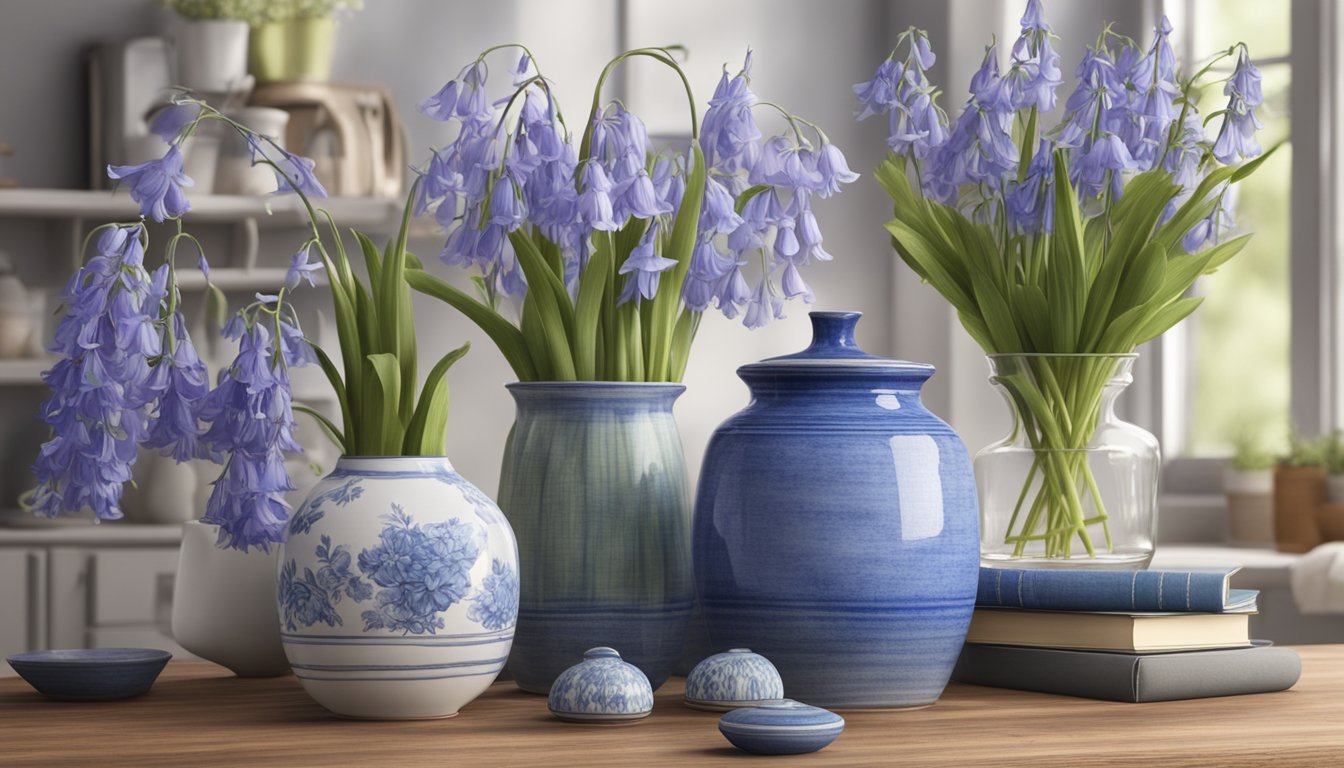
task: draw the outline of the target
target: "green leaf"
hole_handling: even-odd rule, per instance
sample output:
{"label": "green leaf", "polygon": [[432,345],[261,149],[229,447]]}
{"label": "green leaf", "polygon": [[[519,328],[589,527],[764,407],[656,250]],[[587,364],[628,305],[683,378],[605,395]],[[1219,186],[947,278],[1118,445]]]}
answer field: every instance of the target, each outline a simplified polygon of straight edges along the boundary
{"label": "green leaf", "polygon": [[368,398],[370,407],[366,409],[359,448],[361,455],[376,456],[392,456],[400,454],[403,432],[403,428],[398,416],[398,402],[401,388],[399,364],[394,354],[387,352],[368,355],[365,359],[366,377],[371,384]]}
{"label": "green leaf", "polygon": [[346,452],[345,438],[341,431],[323,414],[308,406],[294,402],[291,409],[296,412],[306,414],[313,418],[324,433],[342,453]]}
{"label": "green leaf", "polygon": [[228,302],[226,295],[219,287],[212,283],[207,282],[206,295],[206,310],[212,329],[216,331],[221,330],[226,323],[229,315]]}
{"label": "green leaf", "polygon": [[603,309],[603,300],[612,269],[611,264],[612,256],[610,239],[605,236],[594,234],[594,249],[587,266],[581,275],[575,310],[575,327],[574,350],[576,375],[581,380],[598,380],[597,351],[600,338],[599,323]]}
{"label": "green leaf", "polygon": [[431,369],[422,388],[418,405],[406,431],[402,448],[403,455],[418,455],[429,456],[442,455],[446,448],[446,438],[449,392],[446,376],[450,368],[471,349],[468,343],[446,355]]}
{"label": "green leaf", "polygon": [[1140,345],[1161,335],[1193,312],[1203,302],[1203,297],[1192,297],[1179,299],[1163,307],[1138,326],[1134,346]]}
{"label": "green leaf", "polygon": [[688,362],[692,344],[700,323],[702,313],[693,311],[688,308],[683,310],[678,320],[673,336],[672,353],[672,364],[670,380],[680,382],[683,378]]}
{"label": "green leaf", "polygon": [[[558,279],[549,269],[536,245],[524,231],[520,229],[509,233],[509,238],[529,286],[526,302],[534,304],[538,321],[535,327],[540,329],[554,379],[561,381],[576,381],[573,356],[569,340],[573,331],[573,317],[567,293],[559,283]],[[523,329],[525,336],[530,333],[526,322]],[[559,300],[559,294],[564,296],[563,303]]]}
{"label": "green leaf", "polygon": [[756,196],[771,189],[771,185],[759,184],[749,187],[736,197],[734,204],[734,209],[736,213],[740,215],[750,200]]}
{"label": "green leaf", "polygon": [[381,295],[379,281],[382,275],[382,258],[376,246],[368,236],[361,232],[352,230],[361,249],[369,278],[371,295],[376,296]]}
{"label": "green leaf", "polygon": [[319,345],[309,342],[313,350],[320,366],[335,394],[340,408],[342,421],[342,434],[349,437],[351,442],[347,444],[342,441],[342,449],[347,451],[353,450],[356,433],[356,426],[350,406],[349,396],[339,370],[329,356]]}
{"label": "green leaf", "polygon": [[458,288],[435,276],[418,269],[409,269],[406,273],[406,280],[411,288],[445,302],[460,312],[484,332],[501,352],[520,381],[540,380],[521,331],[497,312]]}
{"label": "green leaf", "polygon": [[1051,236],[1052,249],[1046,282],[1048,299],[1053,312],[1052,321],[1053,351],[1065,353],[1076,352],[1088,290],[1084,257],[1083,230],[1076,192],[1068,179],[1068,158],[1065,149],[1056,149],[1054,163],[1054,230]]}
{"label": "green leaf", "polygon": [[697,139],[691,139],[691,165],[686,181],[686,188],[676,213],[672,229],[662,256],[674,261],[675,265],[662,273],[657,293],[652,301],[649,353],[645,361],[647,380],[657,382],[672,381],[671,346],[678,310],[682,302],[682,288],[697,241],[700,210],[704,195],[707,172],[703,153]]}

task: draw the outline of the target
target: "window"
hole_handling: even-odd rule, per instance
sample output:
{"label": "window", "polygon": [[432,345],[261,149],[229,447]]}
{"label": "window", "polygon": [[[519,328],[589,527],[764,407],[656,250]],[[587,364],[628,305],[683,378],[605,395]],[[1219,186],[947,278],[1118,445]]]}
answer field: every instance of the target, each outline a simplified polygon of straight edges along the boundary
{"label": "window", "polygon": [[1264,76],[1263,143],[1291,139],[1240,191],[1241,230],[1257,232],[1250,246],[1230,264],[1198,286],[1207,301],[1191,321],[1160,339],[1157,369],[1148,382],[1152,397],[1147,421],[1161,437],[1168,460],[1164,473],[1165,493],[1218,493],[1222,461],[1239,435],[1254,435],[1272,450],[1282,446],[1291,425],[1310,436],[1336,429],[1344,396],[1344,377],[1337,373],[1344,336],[1339,305],[1338,235],[1334,223],[1344,202],[1337,147],[1344,146],[1344,122],[1337,118],[1340,79],[1335,52],[1341,19],[1332,0],[1292,0],[1291,4],[1248,0],[1167,0],[1157,3],[1185,33],[1180,54],[1232,40],[1246,40]]}
{"label": "window", "polygon": [[[1251,177],[1237,186],[1237,233],[1254,232],[1247,248],[1215,274],[1201,279],[1195,290],[1205,301],[1192,318],[1163,339],[1164,397],[1162,436],[1168,457],[1214,457],[1227,455],[1238,438],[1248,437],[1275,451],[1284,447],[1291,418],[1293,351],[1291,345],[1292,306],[1295,300],[1315,301],[1314,297],[1295,298],[1291,285],[1292,217],[1294,196],[1292,145],[1286,144]],[[1299,63],[1292,55],[1289,4],[1253,0],[1177,0],[1166,5],[1177,31],[1176,48],[1187,73],[1233,42],[1245,41],[1263,76],[1264,103],[1258,112],[1264,126],[1258,137],[1265,149],[1290,137],[1291,87]],[[1235,59],[1221,60],[1208,75],[1200,103],[1201,114],[1212,114],[1226,104],[1219,79],[1230,73]],[[1302,425],[1305,431],[1314,431],[1315,425]]]}

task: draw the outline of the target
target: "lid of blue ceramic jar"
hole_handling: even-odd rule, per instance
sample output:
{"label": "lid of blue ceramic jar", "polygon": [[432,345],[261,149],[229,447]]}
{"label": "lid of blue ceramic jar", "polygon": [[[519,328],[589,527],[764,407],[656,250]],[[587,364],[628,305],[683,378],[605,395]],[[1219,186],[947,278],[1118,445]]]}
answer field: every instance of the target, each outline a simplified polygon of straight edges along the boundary
{"label": "lid of blue ceramic jar", "polygon": [[738,372],[795,373],[842,373],[846,372],[911,374],[925,380],[934,370],[932,365],[885,358],[868,353],[859,347],[855,339],[855,329],[862,313],[855,311],[814,311],[809,313],[813,331],[812,342],[807,348],[794,354],[770,358],[742,366]]}

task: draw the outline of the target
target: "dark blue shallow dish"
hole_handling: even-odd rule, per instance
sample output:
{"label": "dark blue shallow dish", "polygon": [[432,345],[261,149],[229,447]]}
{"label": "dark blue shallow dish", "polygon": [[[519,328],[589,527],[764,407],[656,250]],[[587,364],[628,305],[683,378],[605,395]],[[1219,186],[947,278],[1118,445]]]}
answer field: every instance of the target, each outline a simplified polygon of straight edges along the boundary
{"label": "dark blue shallow dish", "polygon": [[68,701],[91,701],[125,699],[141,695],[147,692],[171,657],[170,652],[154,649],[114,648],[37,651],[7,656],[8,663],[19,675],[39,692],[50,698]]}

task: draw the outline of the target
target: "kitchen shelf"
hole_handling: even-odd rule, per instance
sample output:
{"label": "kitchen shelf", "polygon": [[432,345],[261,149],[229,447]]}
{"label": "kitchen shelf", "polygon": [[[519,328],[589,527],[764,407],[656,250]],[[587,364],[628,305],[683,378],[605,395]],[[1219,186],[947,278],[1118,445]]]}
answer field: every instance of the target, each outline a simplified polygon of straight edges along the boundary
{"label": "kitchen shelf", "polygon": [[38,358],[24,358],[0,360],[0,386],[27,385],[42,385],[41,374],[52,366],[55,362],[54,358],[42,357]]}
{"label": "kitchen shelf", "polygon": [[[125,189],[113,191],[46,189],[0,189],[0,218],[86,219],[103,221],[129,221],[138,218],[138,208]],[[307,213],[300,199],[294,194],[272,196],[203,195],[191,197],[192,210],[185,216],[188,222],[211,223],[231,223],[253,218],[262,226],[302,226],[308,223]],[[402,201],[382,198],[337,198],[318,201],[319,206],[329,211],[339,226],[375,229],[395,227],[400,216]]]}
{"label": "kitchen shelf", "polygon": [[[211,268],[209,281],[222,290],[229,291],[254,290],[272,293],[284,285],[287,268]],[[185,269],[179,268],[177,272],[177,281],[180,288],[185,291],[204,290],[206,285],[204,274],[196,269]],[[325,285],[325,277],[322,271],[314,274],[315,281]]]}

